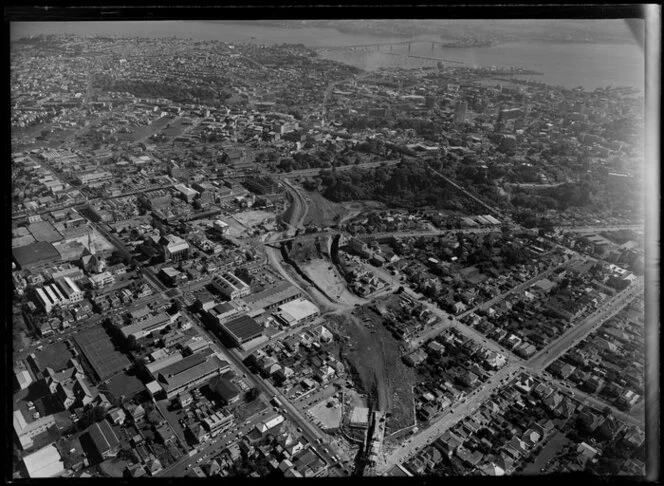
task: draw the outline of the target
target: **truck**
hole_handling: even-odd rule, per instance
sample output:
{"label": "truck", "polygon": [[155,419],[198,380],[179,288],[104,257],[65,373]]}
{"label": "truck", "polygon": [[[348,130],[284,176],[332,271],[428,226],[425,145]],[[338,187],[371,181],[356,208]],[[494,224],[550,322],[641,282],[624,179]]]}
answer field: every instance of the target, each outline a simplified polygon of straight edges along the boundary
{"label": "truck", "polygon": [[271,403],[276,406],[278,407],[282,407],[282,403],[281,402],[277,396],[273,396],[271,400]]}

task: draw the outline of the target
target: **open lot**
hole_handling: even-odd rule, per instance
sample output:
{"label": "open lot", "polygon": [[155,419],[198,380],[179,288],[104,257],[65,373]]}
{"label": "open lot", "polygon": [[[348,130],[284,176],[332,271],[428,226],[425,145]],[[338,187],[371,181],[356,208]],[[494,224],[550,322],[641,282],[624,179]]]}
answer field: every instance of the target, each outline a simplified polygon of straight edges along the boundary
{"label": "open lot", "polygon": [[262,223],[266,223],[271,220],[274,221],[275,219],[275,214],[271,212],[258,210],[248,211],[237,213],[233,216],[239,223],[248,228],[251,228]]}
{"label": "open lot", "polygon": [[144,385],[137,377],[125,372],[115,376],[106,383],[106,389],[112,394],[114,398],[118,399],[123,395],[130,399],[137,394],[145,389]]}
{"label": "open lot", "polygon": [[124,469],[132,463],[129,461],[123,460],[119,458],[111,458],[113,459],[108,459],[100,463],[99,467],[104,475],[114,478],[122,478]]}
{"label": "open lot", "polygon": [[262,399],[258,398],[248,402],[242,399],[237,403],[233,406],[229,407],[229,410],[232,412],[236,419],[236,422],[241,422],[258,413],[259,413],[268,408],[268,406]]}
{"label": "open lot", "polygon": [[549,461],[557,455],[566,445],[571,444],[570,440],[566,438],[562,432],[557,431],[550,439],[532,463],[526,465],[523,471],[523,475],[530,475],[539,474],[541,470],[546,464]]}
{"label": "open lot", "polygon": [[[315,422],[322,424],[322,429],[335,429],[340,426],[342,418],[342,407],[338,400],[332,399],[328,399],[320,402],[309,408],[307,413],[312,417]],[[332,407],[328,405],[332,403]]]}
{"label": "open lot", "polygon": [[[90,239],[94,246],[96,251],[109,250],[113,250],[115,247],[107,240],[95,229],[93,229],[90,235]],[[81,244],[88,249],[88,234],[86,233],[78,237],[70,239],[69,241],[76,241]]]}
{"label": "open lot", "polygon": [[234,237],[240,237],[246,232],[248,228],[244,226],[237,220],[235,216],[231,217],[223,217],[222,220],[228,224],[228,235]]}
{"label": "open lot", "polygon": [[180,135],[184,130],[187,126],[179,119],[170,122],[170,127],[162,129],[162,134],[167,137],[176,137]]}
{"label": "open lot", "polygon": [[320,259],[314,259],[309,262],[300,266],[303,272],[312,280],[329,296],[339,302],[348,305],[363,304],[367,301],[353,294],[347,289],[345,280],[340,275],[331,261]]}

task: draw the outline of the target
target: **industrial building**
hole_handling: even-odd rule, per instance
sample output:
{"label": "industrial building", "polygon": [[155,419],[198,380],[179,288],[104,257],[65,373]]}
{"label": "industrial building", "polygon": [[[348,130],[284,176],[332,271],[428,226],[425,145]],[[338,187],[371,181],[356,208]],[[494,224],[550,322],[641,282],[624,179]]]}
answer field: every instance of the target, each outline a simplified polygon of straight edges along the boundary
{"label": "industrial building", "polygon": [[13,258],[20,269],[37,271],[45,268],[57,262],[60,258],[60,254],[51,243],[44,241],[32,243],[28,245],[12,249]]}
{"label": "industrial building", "polygon": [[275,318],[284,325],[290,327],[301,325],[312,321],[321,314],[318,307],[308,300],[301,298],[299,298],[278,306],[278,311],[274,313]]}
{"label": "industrial building", "polygon": [[29,478],[48,478],[61,476],[65,470],[62,458],[58,450],[53,443],[35,452],[24,457],[23,462],[25,469]]}
{"label": "industrial building", "polygon": [[166,327],[170,324],[170,318],[166,313],[162,312],[151,317],[136,323],[121,328],[121,331],[125,338],[133,336],[137,339],[145,337],[153,332],[158,331]]}
{"label": "industrial building", "polygon": [[260,325],[252,318],[247,315],[243,315],[226,323],[220,323],[219,327],[222,331],[235,345],[239,346],[263,335],[263,327]]}
{"label": "industrial building", "polygon": [[213,377],[221,374],[229,370],[230,366],[227,362],[220,360],[210,349],[205,351],[193,354],[163,368],[159,371],[157,380],[166,393],[168,400],[203,383]]}
{"label": "industrial building", "polygon": [[227,272],[221,275],[217,275],[213,278],[212,283],[213,287],[220,292],[223,296],[229,300],[231,300],[246,296],[251,292],[250,286],[230,272]]}
{"label": "industrial building", "polygon": [[196,191],[188,187],[183,184],[178,184],[173,187],[178,193],[179,196],[188,203],[192,202],[199,193]]}
{"label": "industrial building", "polygon": [[300,289],[287,282],[282,282],[278,284],[246,297],[243,301],[250,307],[255,310],[261,309],[268,310],[276,309],[278,306],[296,299],[303,295]]}

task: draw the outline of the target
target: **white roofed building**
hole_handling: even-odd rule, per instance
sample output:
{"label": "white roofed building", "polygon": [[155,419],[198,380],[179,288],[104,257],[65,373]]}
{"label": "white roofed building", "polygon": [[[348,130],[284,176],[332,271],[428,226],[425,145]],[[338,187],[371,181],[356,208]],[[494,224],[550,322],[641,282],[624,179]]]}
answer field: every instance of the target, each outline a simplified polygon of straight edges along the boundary
{"label": "white roofed building", "polygon": [[60,476],[65,471],[63,461],[61,455],[53,443],[35,452],[24,457],[23,462],[26,470],[30,478],[47,478]]}
{"label": "white roofed building", "polygon": [[278,311],[274,313],[275,317],[283,324],[290,327],[304,324],[313,320],[320,314],[318,307],[308,300],[301,298],[296,299],[278,306]]}
{"label": "white roofed building", "polygon": [[283,423],[285,419],[282,415],[278,415],[264,422],[259,422],[261,423],[256,424],[255,428],[262,434],[263,434],[277,426]]}

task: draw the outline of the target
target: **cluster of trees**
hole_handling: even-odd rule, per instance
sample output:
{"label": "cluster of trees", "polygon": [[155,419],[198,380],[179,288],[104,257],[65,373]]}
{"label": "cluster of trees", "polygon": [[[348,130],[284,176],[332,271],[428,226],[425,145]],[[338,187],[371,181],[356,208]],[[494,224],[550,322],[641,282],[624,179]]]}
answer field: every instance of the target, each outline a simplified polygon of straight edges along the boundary
{"label": "cluster of trees", "polygon": [[174,82],[161,82],[145,80],[135,80],[113,79],[98,77],[95,81],[95,87],[104,91],[109,91],[128,92],[138,97],[151,98],[163,98],[185,103],[199,100],[222,101],[232,95],[228,92],[224,91],[220,92],[209,87],[183,86]]}
{"label": "cluster of trees", "polygon": [[[281,158],[276,166],[279,169],[285,172],[289,172],[295,170],[303,170],[313,168],[330,168],[334,166],[343,166],[361,163],[360,156],[349,152],[339,154],[328,151],[322,150],[313,153],[303,152],[296,153],[291,157]],[[361,147],[357,147],[362,151],[368,152],[370,150],[361,150]]]}
{"label": "cluster of trees", "polygon": [[392,206],[404,207],[410,209],[425,206],[432,206],[437,208],[459,210],[465,206],[461,195],[453,189],[445,190],[438,178],[432,177],[425,164],[418,162],[405,161],[394,167],[381,166],[373,169],[353,169],[341,172],[321,171],[320,177],[323,196],[337,202],[352,200],[377,200]]}
{"label": "cluster of trees", "polygon": [[436,140],[440,137],[440,126],[428,119],[399,117],[392,119],[377,117],[354,116],[345,118],[341,121],[342,125],[350,131],[385,128],[392,129],[412,129],[419,135],[427,139]]}
{"label": "cluster of trees", "polygon": [[565,210],[571,207],[585,207],[591,205],[591,195],[595,190],[592,184],[586,181],[578,183],[566,183],[561,185],[539,190],[536,192],[517,188],[511,199],[511,203],[516,207],[526,208],[538,212],[543,212],[547,210]]}

